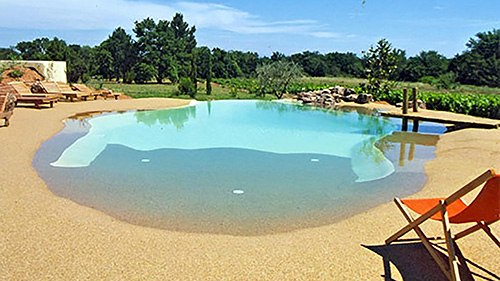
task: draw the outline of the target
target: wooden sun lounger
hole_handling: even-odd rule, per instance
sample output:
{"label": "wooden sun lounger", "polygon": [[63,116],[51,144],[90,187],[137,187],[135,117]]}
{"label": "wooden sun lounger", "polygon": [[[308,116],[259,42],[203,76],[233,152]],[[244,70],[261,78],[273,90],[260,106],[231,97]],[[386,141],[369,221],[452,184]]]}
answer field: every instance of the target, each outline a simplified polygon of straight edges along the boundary
{"label": "wooden sun lounger", "polygon": [[31,90],[29,86],[28,86],[23,82],[17,81],[12,82],[8,83],[13,89],[18,97],[20,96],[35,97],[33,96],[40,97],[55,97],[59,98],[63,96],[61,94],[53,93],[35,93],[31,92]]}
{"label": "wooden sun lounger", "polygon": [[99,92],[101,96],[105,98],[106,99],[113,96],[115,100],[119,100],[117,99],[123,94],[121,93],[111,91],[113,90],[105,89],[104,89]]}
{"label": "wooden sun lounger", "polygon": [[18,81],[14,81],[14,82],[7,83],[12,86],[13,90],[19,95],[29,94],[33,94],[32,93],[30,89],[25,83]]}
{"label": "wooden sun lounger", "polygon": [[85,92],[74,91],[68,84],[62,83],[56,83],[57,87],[59,87],[59,88],[61,92],[66,98],[66,99],[70,99],[71,102],[73,102],[75,98],[81,99],[85,101],[88,99],[86,98],[92,97],[92,93],[88,92],[83,93]]}
{"label": "wooden sun lounger", "polygon": [[69,101],[74,101],[75,98],[86,100],[90,96],[92,95],[88,94],[84,94],[77,92],[73,91],[67,84],[63,84],[59,85],[57,82],[40,81],[39,84],[46,93],[51,94],[57,94],[65,96],[65,98],[71,100]]}
{"label": "wooden sun lounger", "polygon": [[97,95],[99,94],[97,90],[89,88],[89,87],[84,84],[78,84],[74,83],[76,84],[72,84],[72,88],[76,91],[83,93],[89,93],[93,95]]}
{"label": "wooden sun lounger", "polygon": [[12,89],[16,95],[17,100],[15,104],[21,103],[24,104],[26,103],[33,104],[36,108],[41,109],[40,105],[44,104],[48,104],[52,108],[54,104],[58,101],[61,96],[60,94],[42,93],[32,93],[29,87],[25,83],[21,82],[10,82],[9,85]]}
{"label": "wooden sun lounger", "polygon": [[38,96],[34,94],[33,96],[25,96],[27,95],[22,96],[18,96],[15,104],[22,103],[27,103],[34,104],[34,105],[37,109],[41,109],[40,105],[44,104],[48,104],[52,109],[55,102],[56,103],[59,99],[59,97],[55,96],[54,97],[42,96]]}
{"label": "wooden sun lounger", "polygon": [[85,93],[91,93],[94,97],[95,100],[99,96],[101,96],[105,99],[112,96],[117,100],[121,94],[122,93],[114,92],[112,91],[107,89],[99,90],[94,90],[83,84],[73,84],[73,87],[78,91]]}

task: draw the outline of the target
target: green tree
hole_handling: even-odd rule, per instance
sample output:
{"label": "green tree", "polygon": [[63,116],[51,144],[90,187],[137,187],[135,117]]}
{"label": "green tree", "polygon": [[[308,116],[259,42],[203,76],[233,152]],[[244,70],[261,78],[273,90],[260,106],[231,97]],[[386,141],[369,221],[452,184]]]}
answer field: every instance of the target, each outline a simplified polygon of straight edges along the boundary
{"label": "green tree", "polygon": [[280,52],[274,51],[276,52],[273,52],[270,58],[272,62],[280,61],[286,58],[285,54],[284,54]]}
{"label": "green tree", "polygon": [[212,90],[211,84],[212,74],[212,55],[210,49],[207,47],[201,47],[196,50],[197,55],[196,59],[197,65],[197,69],[198,77],[199,77],[206,80],[206,91],[207,95],[210,95]]}
{"label": "green tree", "polygon": [[138,38],[137,43],[139,54],[140,62],[153,66],[155,69],[155,75],[158,83],[162,83],[164,78],[168,77],[174,82],[178,80],[177,69],[173,57],[173,30],[169,28],[170,24],[168,21],[159,20],[158,25],[152,18],[147,18],[139,22],[135,21],[135,26],[133,30],[137,38]]}
{"label": "green tree", "polygon": [[193,84],[191,79],[186,77],[181,77],[178,85],[178,89],[181,95],[188,95],[192,98],[194,98],[196,94],[196,90]]}
{"label": "green tree", "polygon": [[289,58],[302,67],[305,73],[311,76],[316,77],[321,77],[326,75],[327,65],[325,61],[324,55],[323,55],[318,52],[311,52],[307,51],[302,53],[293,55]]}
{"label": "green tree", "polygon": [[113,61],[112,54],[107,50],[99,46],[92,49],[92,58],[91,73],[95,75],[101,76],[106,79],[111,79],[113,75],[112,65]]}
{"label": "green tree", "polygon": [[179,76],[184,77],[193,76],[192,72],[196,72],[193,68],[195,65],[195,57],[194,50],[197,43],[194,35],[196,30],[195,26],[189,27],[188,23],[184,21],[182,14],[176,13],[173,18],[170,27],[173,31],[173,48],[176,62],[178,69]]}
{"label": "green tree", "polygon": [[364,73],[364,68],[362,62],[362,60],[353,53],[343,53],[333,52],[325,55],[326,71],[326,75],[343,76],[362,77]]}
{"label": "green tree", "polygon": [[23,41],[18,43],[15,47],[19,53],[20,58],[24,60],[42,60],[63,61],[67,61],[67,74],[69,82],[76,82],[79,80],[84,80],[88,78],[88,74],[90,70],[91,52],[91,48],[87,46],[82,47],[79,45],[74,44],[68,46],[64,40],[55,37],[51,40],[47,38],[39,38],[32,41]]}
{"label": "green tree", "polygon": [[135,22],[134,32],[137,38],[137,45],[141,62],[151,65],[156,68],[155,74],[158,83],[162,83],[164,78],[167,78],[175,84],[179,79],[179,76],[183,77],[187,77],[191,76],[194,56],[193,51],[196,46],[195,33],[195,27],[189,27],[188,23],[184,22],[182,14],[177,13],[171,22],[164,20],[160,20],[157,24],[152,18],[147,18],[139,22]]}
{"label": "green tree", "polygon": [[0,60],[13,60],[18,59],[19,54],[11,47],[12,48],[0,48]]}
{"label": "green tree", "polygon": [[389,80],[391,76],[397,69],[398,56],[400,55],[397,50],[392,47],[392,44],[385,39],[380,39],[375,47],[372,46],[368,51],[364,53],[364,58],[366,65],[366,69],[368,81],[368,86],[366,90],[372,94],[376,95],[380,93],[385,93],[391,90],[395,83],[393,81]]}
{"label": "green tree", "polygon": [[476,38],[471,38],[467,44],[468,49],[461,54],[454,57],[450,64],[449,70],[455,72],[457,76],[457,80],[461,83],[483,86],[500,87],[500,29],[493,29],[493,31],[483,32],[476,34]]}
{"label": "green tree", "polygon": [[288,87],[293,79],[295,79],[302,75],[302,71],[299,65],[293,62],[280,61],[276,61],[271,63],[260,66],[256,69],[258,82],[261,88],[261,94],[271,94],[275,95],[280,100],[288,90]]}
{"label": "green tree", "polygon": [[55,37],[51,40],[47,38],[39,38],[32,41],[25,41],[19,42],[14,49],[18,50],[20,55],[23,60],[44,60],[65,61],[67,58],[67,51],[68,53],[67,45],[65,41]]}
{"label": "green tree", "polygon": [[86,82],[89,78],[89,73],[91,72],[92,50],[89,46],[82,46],[74,44],[68,46],[67,55],[67,77],[70,82],[77,82],[80,80]]}
{"label": "green tree", "polygon": [[235,61],[239,68],[239,75],[242,75],[246,77],[251,77],[255,75],[255,71],[260,62],[258,54],[254,52],[231,51],[232,57],[234,61]]}
{"label": "green tree", "polygon": [[100,44],[101,48],[108,51],[112,57],[112,61],[111,66],[113,73],[114,77],[118,80],[121,78],[124,82],[131,82],[127,77],[136,63],[137,54],[135,46],[131,36],[122,28],[118,26],[113,32],[107,39]]}
{"label": "green tree", "polygon": [[422,51],[416,56],[409,58],[407,63],[401,75],[401,80],[410,81],[419,81],[419,79],[426,76],[437,77],[447,72],[449,61],[447,58],[435,51]]}
{"label": "green tree", "polygon": [[133,70],[135,74],[134,81],[139,84],[143,84],[150,81],[154,77],[156,72],[154,67],[148,64],[144,63],[139,63],[134,66]]}
{"label": "green tree", "polygon": [[235,63],[232,59],[228,54],[227,52],[219,48],[214,48],[212,51],[212,69],[214,77],[219,78],[228,78],[230,77],[228,73],[227,66],[228,64],[232,64]]}

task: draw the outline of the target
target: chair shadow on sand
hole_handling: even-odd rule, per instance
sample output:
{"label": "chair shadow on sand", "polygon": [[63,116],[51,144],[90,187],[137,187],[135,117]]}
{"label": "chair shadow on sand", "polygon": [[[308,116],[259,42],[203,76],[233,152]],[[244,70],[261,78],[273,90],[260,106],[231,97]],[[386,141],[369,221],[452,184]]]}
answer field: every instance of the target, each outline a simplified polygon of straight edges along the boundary
{"label": "chair shadow on sand", "polygon": [[[438,281],[447,280],[446,276],[442,272],[422,243],[398,243],[400,244],[382,245],[361,245],[364,247],[376,253],[381,256],[384,268],[384,273],[381,277],[385,280],[393,280],[391,269],[391,264],[397,268],[403,280],[407,281],[420,280],[434,280]],[[484,268],[470,260],[463,257],[458,246],[455,244],[456,253],[460,263],[459,269],[461,280],[500,280],[500,276]],[[444,262],[447,261],[447,256],[441,253],[440,254]],[[437,245],[436,248],[445,249],[446,245]],[[470,268],[474,268],[474,272],[471,272]]]}

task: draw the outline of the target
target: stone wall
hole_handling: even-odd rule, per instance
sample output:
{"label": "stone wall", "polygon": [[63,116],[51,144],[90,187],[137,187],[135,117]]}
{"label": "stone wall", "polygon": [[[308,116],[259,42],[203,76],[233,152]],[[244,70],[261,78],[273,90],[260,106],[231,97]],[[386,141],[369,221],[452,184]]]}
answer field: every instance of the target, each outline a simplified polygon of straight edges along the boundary
{"label": "stone wall", "polygon": [[44,76],[45,80],[50,81],[67,83],[66,66],[66,61],[20,61],[0,60],[0,67],[4,67],[19,66],[35,68],[38,72]]}

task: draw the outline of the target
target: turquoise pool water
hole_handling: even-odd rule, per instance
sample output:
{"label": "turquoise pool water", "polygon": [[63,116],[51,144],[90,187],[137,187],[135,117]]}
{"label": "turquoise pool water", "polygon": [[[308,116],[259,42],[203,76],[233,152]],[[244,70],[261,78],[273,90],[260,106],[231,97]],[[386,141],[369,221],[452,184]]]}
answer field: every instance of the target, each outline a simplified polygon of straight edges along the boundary
{"label": "turquoise pool water", "polygon": [[[397,134],[400,129],[400,121],[357,112],[324,110],[293,104],[258,101],[218,101],[198,103],[194,106],[172,109],[104,114],[84,120],[68,120],[65,129],[41,146],[34,160],[34,166],[54,194],[97,209],[130,223],[179,231],[221,233],[237,235],[259,235],[327,224],[391,200],[395,196],[404,196],[416,192],[426,183],[422,164],[433,157],[433,141],[416,144],[405,139],[414,139],[413,133]],[[420,124],[421,136],[433,139],[445,130],[442,125]],[[406,160],[406,146],[411,160]]]}

